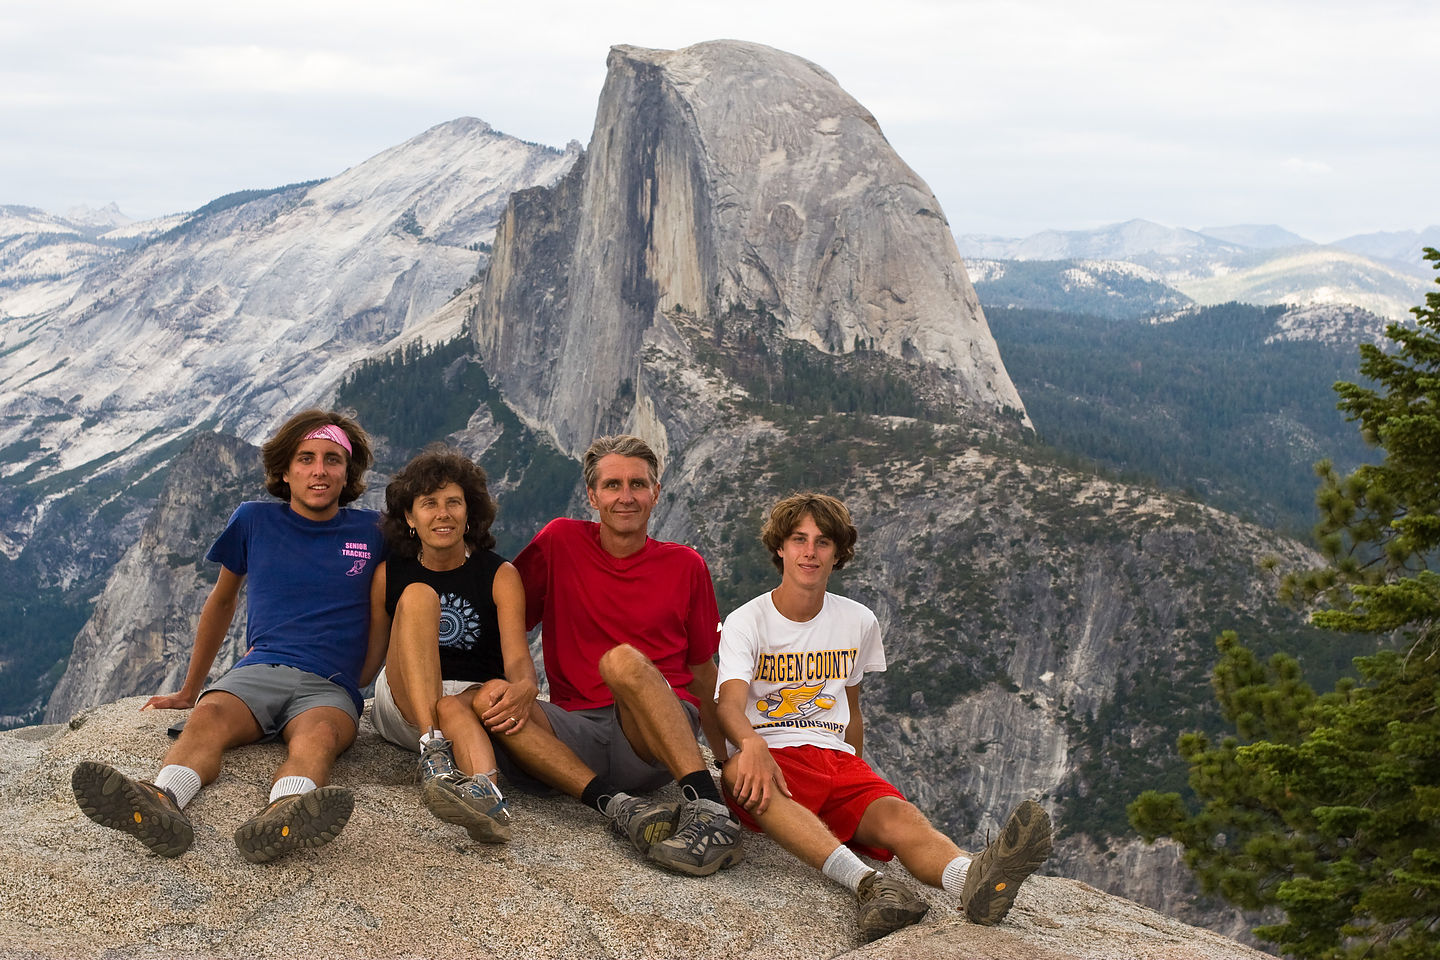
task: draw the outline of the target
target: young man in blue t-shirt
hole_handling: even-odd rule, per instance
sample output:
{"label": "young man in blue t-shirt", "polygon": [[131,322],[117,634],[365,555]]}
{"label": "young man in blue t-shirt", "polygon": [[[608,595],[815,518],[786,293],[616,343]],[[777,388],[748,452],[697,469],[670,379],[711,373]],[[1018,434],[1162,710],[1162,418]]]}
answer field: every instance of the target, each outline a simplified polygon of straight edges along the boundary
{"label": "young man in blue t-shirt", "polygon": [[[134,780],[100,762],[81,762],[71,776],[78,805],[96,823],[130,833],[160,856],[178,857],[193,842],[193,828],[183,809],[201,787],[218,777],[223,752],[230,747],[279,738],[287,745],[287,756],[276,772],[268,805],[234,832],[236,845],[247,860],[265,863],[293,849],[320,846],[336,837],[353,811],[353,796],[347,788],[326,785],[331,764],[354,741],[363,701],[358,690],[372,680],[384,660],[387,635],[370,627],[369,590],[374,568],[384,557],[376,512],[345,507],[364,491],[363,475],[372,462],[368,436],[352,419],[331,411],[309,410],[292,417],[262,449],[268,491],[283,502],[247,502],[238,507],[206,557],[221,564],[218,579],[202,610],[185,682],[179,693],[152,697],[141,709],[194,709],[153,783]],[[204,684],[232,621],[241,587],[248,579],[246,655],[212,685]]]}

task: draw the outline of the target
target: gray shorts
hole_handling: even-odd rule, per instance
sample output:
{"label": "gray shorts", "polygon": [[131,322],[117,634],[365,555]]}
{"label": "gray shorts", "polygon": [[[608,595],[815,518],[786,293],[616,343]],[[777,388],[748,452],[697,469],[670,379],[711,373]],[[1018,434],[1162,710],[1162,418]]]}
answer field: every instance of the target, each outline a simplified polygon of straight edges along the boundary
{"label": "gray shorts", "polygon": [[[673,776],[663,763],[649,764],[638,756],[623,732],[617,710],[613,705],[594,709],[568,711],[550,702],[537,700],[558,739],[564,743],[598,776],[608,781],[614,788],[629,792],[650,792],[672,781]],[[683,699],[679,701],[684,709],[693,735],[699,735],[699,708]]]}
{"label": "gray shorts", "polygon": [[358,724],[359,716],[352,698],[345,688],[323,677],[288,665],[268,664],[248,664],[231,669],[202,692],[199,699],[218,689],[231,694],[243,701],[261,728],[261,742],[275,740],[291,720],[310,709],[329,706],[343,710]]}

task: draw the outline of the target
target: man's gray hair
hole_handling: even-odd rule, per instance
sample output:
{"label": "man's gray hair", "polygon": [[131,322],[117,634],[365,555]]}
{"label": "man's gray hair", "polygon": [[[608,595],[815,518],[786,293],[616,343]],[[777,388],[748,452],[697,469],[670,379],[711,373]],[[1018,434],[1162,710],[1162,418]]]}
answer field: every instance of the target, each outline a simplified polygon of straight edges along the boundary
{"label": "man's gray hair", "polygon": [[661,469],[659,459],[648,443],[641,438],[631,435],[612,435],[598,438],[593,441],[583,456],[583,475],[587,489],[594,489],[598,481],[598,461],[609,454],[643,459],[647,464],[651,485],[657,484]]}

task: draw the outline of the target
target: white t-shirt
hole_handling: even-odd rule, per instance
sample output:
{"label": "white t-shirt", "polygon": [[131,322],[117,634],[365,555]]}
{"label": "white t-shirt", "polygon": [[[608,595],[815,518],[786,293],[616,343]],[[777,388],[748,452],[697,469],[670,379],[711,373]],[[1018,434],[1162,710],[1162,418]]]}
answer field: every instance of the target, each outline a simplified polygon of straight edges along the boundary
{"label": "white t-shirt", "polygon": [[855,753],[843,737],[850,718],[849,702],[845,688],[859,683],[865,672],[883,671],[886,666],[877,619],[869,608],[848,598],[826,593],[820,613],[807,622],[793,622],[778,612],[768,592],[735,609],[724,621],[720,643],[717,689],[730,679],[748,682],[746,717],[771,747],[811,745]]}

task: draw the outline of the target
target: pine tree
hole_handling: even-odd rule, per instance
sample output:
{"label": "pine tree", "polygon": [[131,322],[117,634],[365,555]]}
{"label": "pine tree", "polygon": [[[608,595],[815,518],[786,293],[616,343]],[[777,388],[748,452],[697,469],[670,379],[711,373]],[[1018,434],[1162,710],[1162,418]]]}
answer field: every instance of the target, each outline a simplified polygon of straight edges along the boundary
{"label": "pine tree", "polygon": [[[1236,731],[1216,745],[1200,734],[1186,734],[1179,743],[1200,808],[1191,811],[1177,793],[1145,792],[1129,808],[1131,822],[1148,842],[1165,835],[1179,842],[1203,889],[1244,908],[1281,910],[1285,920],[1254,931],[1289,955],[1320,960],[1408,960],[1440,957],[1440,577],[1431,569],[1440,555],[1440,294],[1431,291],[1412,326],[1393,324],[1386,330],[1392,351],[1362,345],[1360,373],[1374,386],[1336,384],[1341,407],[1385,457],[1342,478],[1327,464],[1321,465],[1319,542],[1328,565],[1288,579],[1282,591],[1294,599],[1321,599],[1328,606],[1311,617],[1320,626],[1378,637],[1384,650],[1355,660],[1358,676],[1319,696],[1304,681],[1296,660],[1279,654],[1263,664],[1229,632],[1221,637],[1213,683],[1223,715]],[[1440,252],[1429,248],[1424,255],[1440,269]]]}

